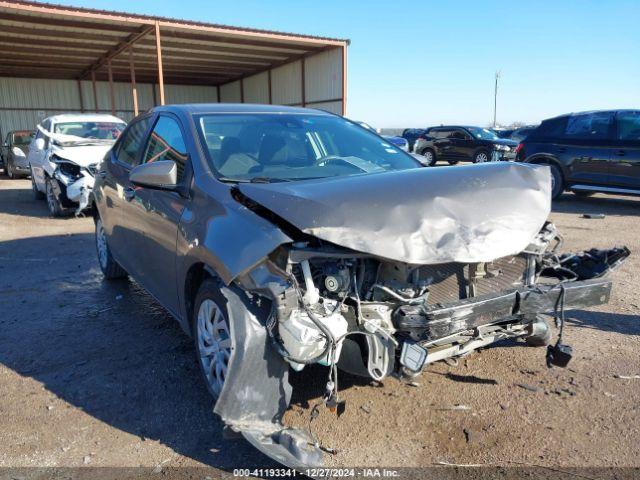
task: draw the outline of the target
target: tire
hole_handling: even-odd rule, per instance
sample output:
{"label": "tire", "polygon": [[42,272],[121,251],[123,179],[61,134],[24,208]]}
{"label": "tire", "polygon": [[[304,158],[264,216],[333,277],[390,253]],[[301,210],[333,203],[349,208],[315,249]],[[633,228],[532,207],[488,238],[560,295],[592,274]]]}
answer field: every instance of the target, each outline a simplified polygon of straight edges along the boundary
{"label": "tire", "polygon": [[10,179],[14,179],[15,177],[13,170],[10,163],[8,162],[7,161],[5,168],[5,172],[8,178]]}
{"label": "tire", "polygon": [[32,169],[31,172],[31,186],[33,195],[36,200],[41,200],[45,198],[45,194],[44,194],[38,190],[33,173]]}
{"label": "tire", "polygon": [[202,283],[196,296],[191,324],[195,347],[196,359],[207,388],[216,401],[223,388],[231,352],[233,348],[233,340],[231,334],[226,300],[220,290],[218,281],[208,277]]}
{"label": "tire", "polygon": [[424,163],[429,166],[433,166],[435,165],[437,161],[435,153],[432,149],[428,148],[427,148],[422,151],[421,155],[425,158]]}
{"label": "tire", "polygon": [[109,248],[101,219],[98,217],[95,224],[95,240],[99,266],[104,276],[108,280],[120,279],[127,277],[127,273],[113,257]]}
{"label": "tire", "polygon": [[549,163],[548,165],[551,171],[551,178],[552,186],[551,191],[552,199],[555,200],[561,196],[564,191],[564,180],[563,175],[560,169],[557,165]]}
{"label": "tire", "polygon": [[573,194],[581,198],[587,198],[592,196],[596,193],[595,192],[585,191],[573,191]]}
{"label": "tire", "polygon": [[544,347],[550,344],[552,339],[552,333],[550,328],[548,324],[544,318],[537,316],[536,320],[532,323],[530,327],[532,333],[525,339],[526,345],[533,347]]}
{"label": "tire", "polygon": [[51,178],[47,177],[45,181],[45,194],[50,215],[55,218],[61,217],[65,215],[66,211],[61,205],[59,200],[55,194],[53,188],[53,184]]}
{"label": "tire", "polygon": [[489,162],[491,158],[489,153],[485,150],[479,150],[474,154],[473,159],[473,163],[485,163]]}

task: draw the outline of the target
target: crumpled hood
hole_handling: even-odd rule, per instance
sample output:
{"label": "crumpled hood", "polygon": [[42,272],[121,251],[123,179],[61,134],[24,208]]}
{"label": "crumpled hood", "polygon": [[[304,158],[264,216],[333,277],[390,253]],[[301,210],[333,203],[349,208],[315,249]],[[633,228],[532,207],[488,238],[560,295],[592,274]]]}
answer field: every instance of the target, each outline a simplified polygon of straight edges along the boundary
{"label": "crumpled hood", "polygon": [[418,169],[394,172],[272,184],[241,184],[237,187],[246,196],[265,207],[306,233],[347,248],[410,264],[434,264],[452,262],[470,263],[488,261],[522,252],[539,231],[549,215],[551,204],[551,185],[549,167],[506,162],[477,165]]}
{"label": "crumpled hood", "polygon": [[497,140],[492,140],[492,143],[500,145],[503,145],[512,147],[516,147],[519,143],[515,141],[510,139],[495,139]]}
{"label": "crumpled hood", "polygon": [[83,167],[85,167],[100,162],[104,157],[108,151],[112,148],[113,144],[107,144],[105,145],[90,145],[68,146],[63,147],[56,145],[52,145],[51,153],[56,155],[64,159],[69,160]]}

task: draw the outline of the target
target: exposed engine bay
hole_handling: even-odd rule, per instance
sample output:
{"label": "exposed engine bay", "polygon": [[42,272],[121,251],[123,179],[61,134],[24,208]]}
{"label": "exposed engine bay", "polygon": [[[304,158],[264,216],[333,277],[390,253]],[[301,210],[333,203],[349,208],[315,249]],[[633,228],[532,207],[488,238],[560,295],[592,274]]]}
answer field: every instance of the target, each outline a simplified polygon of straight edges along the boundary
{"label": "exposed engine bay", "polygon": [[[628,256],[627,249],[599,250],[559,256],[556,252],[563,242],[552,224],[547,223],[529,247],[520,254],[501,258],[494,261],[468,264],[458,263],[416,266],[353,253],[318,242],[316,246],[305,243],[297,243],[274,253],[271,259],[272,267],[280,271],[287,288],[274,298],[275,306],[268,328],[281,353],[295,371],[309,364],[337,365],[347,371],[380,380],[399,367],[417,373],[428,363],[469,352],[469,343],[483,339],[482,346],[502,338],[532,335],[534,328],[541,329],[538,314],[555,312],[561,284],[597,279]],[[600,288],[589,287],[593,299],[565,287],[564,307],[569,308],[580,294],[581,305],[604,303],[610,289],[604,285]],[[498,307],[505,303],[509,304],[508,312]]]}
{"label": "exposed engine bay", "polygon": [[[570,347],[562,343],[565,309],[592,306],[608,302],[611,290],[611,281],[603,277],[629,256],[627,247],[559,255],[562,239],[551,222],[546,224],[523,252],[489,262],[412,265],[362,254],[314,239],[281,246],[265,261],[238,280],[242,288],[268,299],[270,307],[262,314],[268,337],[259,337],[252,348],[250,329],[245,325],[244,365],[255,362],[236,377],[228,377],[215,410],[231,428],[238,430],[257,448],[286,465],[296,467],[322,464],[322,446],[306,432],[283,427],[279,420],[290,398],[286,367],[280,367],[282,380],[279,384],[266,369],[262,378],[248,372],[248,368],[266,368],[264,359],[269,355],[280,355],[293,370],[300,371],[310,364],[317,363],[330,367],[324,402],[330,410],[340,413],[345,407],[338,394],[338,369],[380,381],[390,374],[414,377],[429,363],[463,355],[503,339],[519,337],[537,341],[531,345],[543,346],[550,343],[551,332],[543,314],[553,314],[561,331],[557,342],[547,347],[547,366],[566,366],[572,355]],[[264,401],[272,394],[273,408],[265,410],[264,404],[239,407],[246,399],[247,386],[266,377],[260,396]],[[263,346],[267,340],[274,349]]]}

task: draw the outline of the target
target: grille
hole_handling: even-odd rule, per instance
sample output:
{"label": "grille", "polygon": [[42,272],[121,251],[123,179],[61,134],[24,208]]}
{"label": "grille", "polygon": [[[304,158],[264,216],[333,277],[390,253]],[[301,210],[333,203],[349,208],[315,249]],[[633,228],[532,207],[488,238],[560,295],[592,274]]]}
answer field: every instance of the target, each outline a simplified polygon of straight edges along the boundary
{"label": "grille", "polygon": [[428,304],[432,304],[452,302],[467,297],[467,269],[466,265],[459,263],[447,263],[449,264],[432,265],[420,267],[419,272],[420,281],[428,282],[429,288]]}
{"label": "grille", "polygon": [[[505,257],[488,263],[471,265],[455,263],[427,266],[421,267],[419,271],[420,281],[428,281],[430,293],[428,299],[429,304],[453,302],[470,296],[470,290],[475,290],[473,296],[478,296],[486,294],[515,289],[524,285],[525,274],[527,265],[527,260],[523,255]],[[476,272],[473,289],[470,288],[470,274]],[[484,272],[482,276],[478,274]]]}
{"label": "grille", "polygon": [[502,258],[485,264],[484,270],[488,272],[488,276],[475,279],[475,296],[507,290],[515,289],[523,286],[524,282],[527,265],[527,259],[521,255]]}

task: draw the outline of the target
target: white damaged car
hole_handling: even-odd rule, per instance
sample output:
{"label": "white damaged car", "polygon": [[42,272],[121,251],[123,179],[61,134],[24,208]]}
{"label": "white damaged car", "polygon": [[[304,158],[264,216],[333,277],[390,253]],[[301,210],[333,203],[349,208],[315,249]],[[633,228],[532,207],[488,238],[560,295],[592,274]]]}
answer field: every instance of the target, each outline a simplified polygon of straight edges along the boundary
{"label": "white damaged car", "polygon": [[77,216],[89,205],[98,164],[109,150],[126,126],[124,121],[114,116],[105,114],[62,114],[46,118],[37,127],[36,135],[29,148],[28,161],[31,170],[32,186],[35,197],[39,199],[46,198],[51,216],[58,217],[74,211]]}

